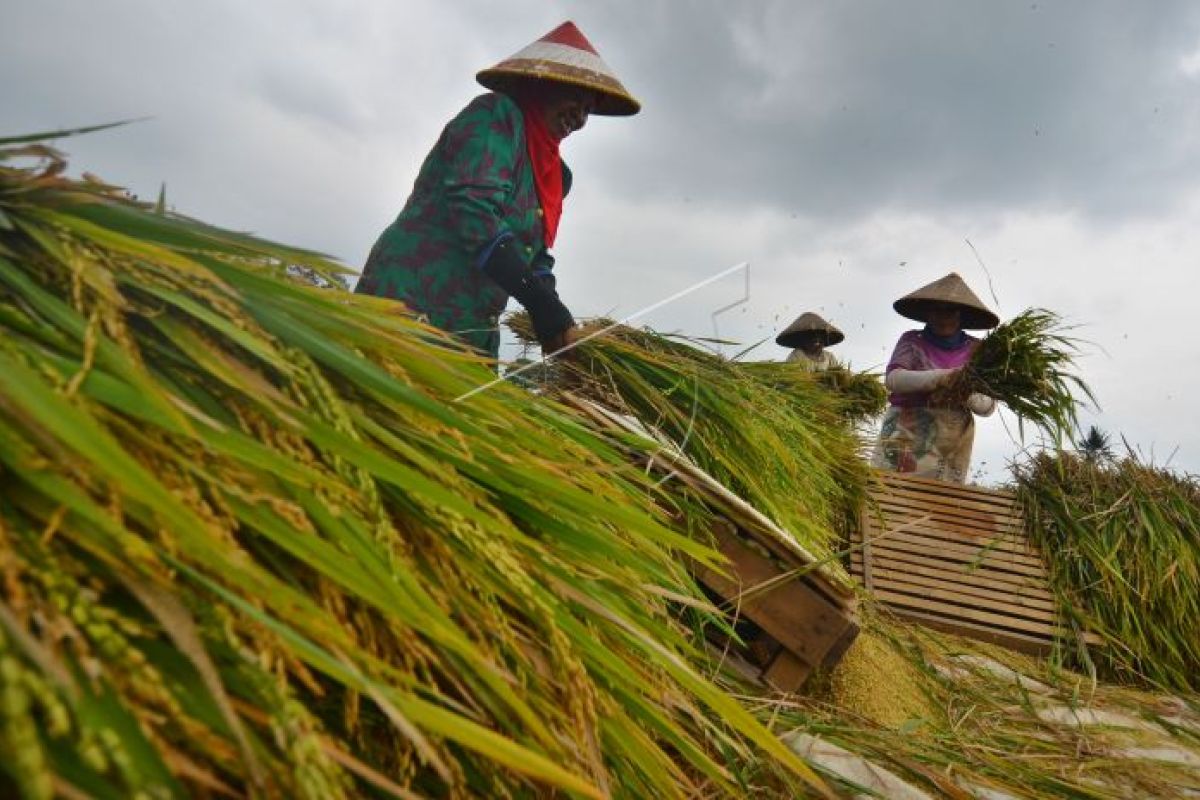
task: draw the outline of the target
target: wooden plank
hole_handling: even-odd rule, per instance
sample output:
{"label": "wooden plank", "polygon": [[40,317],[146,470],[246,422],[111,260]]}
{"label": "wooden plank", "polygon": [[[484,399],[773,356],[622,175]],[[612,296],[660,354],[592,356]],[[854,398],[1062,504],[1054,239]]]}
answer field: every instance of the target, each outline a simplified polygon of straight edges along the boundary
{"label": "wooden plank", "polygon": [[1018,607],[1057,613],[1057,605],[1048,594],[1044,597],[1034,597],[988,587],[957,582],[953,583],[911,572],[883,568],[875,567],[878,585],[883,586],[907,585],[911,587],[940,590],[975,598],[984,603],[1004,603]]}
{"label": "wooden plank", "polygon": [[891,608],[891,612],[898,616],[937,630],[995,644],[1032,655],[1044,655],[1050,652],[1053,646],[1053,639],[1048,637],[1024,634],[1012,631],[1000,630],[990,626],[977,624],[966,621],[951,621],[938,616],[907,609]]}
{"label": "wooden plank", "polygon": [[987,551],[964,551],[953,549],[960,546],[929,540],[922,540],[918,537],[907,537],[901,534],[893,534],[886,537],[878,537],[872,540],[872,546],[876,551],[897,554],[912,554],[940,560],[948,570],[971,572],[980,570],[1006,572],[1044,580],[1046,575],[1040,566],[996,557],[994,553]]}
{"label": "wooden plank", "polygon": [[714,534],[720,551],[730,559],[733,574],[727,576],[709,568],[699,567],[698,578],[724,598],[786,648],[813,666],[821,664],[828,651],[840,642],[849,628],[858,629],[854,616],[836,607],[809,586],[795,579],[780,582],[765,591],[752,591],[757,587],[776,580],[782,573],[775,564],[749,548],[736,537],[718,530]]}
{"label": "wooden plank", "polygon": [[949,603],[953,605],[1030,621],[1044,623],[1051,626],[1058,626],[1060,619],[1055,610],[1022,605],[1014,602],[1013,598],[998,595],[988,598],[963,592],[891,580],[885,581],[881,579],[877,583],[877,590],[907,595],[917,598]]}
{"label": "wooden plank", "polygon": [[[719,509],[736,522],[739,530],[753,539],[793,568],[804,568],[816,563],[817,559],[806,551],[795,539],[792,534],[779,526],[682,456],[671,456],[664,451],[653,458],[661,466],[674,470],[677,478],[699,491],[712,506]],[[856,604],[852,584],[823,566],[805,571],[804,580],[817,589],[834,605],[849,610]]]}
{"label": "wooden plank", "polygon": [[935,498],[902,489],[888,489],[888,491],[870,495],[878,503],[892,503],[915,506],[944,513],[949,516],[960,517],[988,524],[1007,525],[1015,527],[1021,523],[1021,511],[1017,509],[1006,509],[1000,506],[990,506],[980,503],[969,503],[965,500],[957,501],[947,498]]}
{"label": "wooden plank", "polygon": [[[873,590],[873,558],[869,538],[863,542],[861,551],[862,567],[862,575],[865,588],[869,591]],[[862,530],[867,531],[872,530],[871,525],[865,516],[866,512],[864,511],[860,514],[861,526]],[[853,543],[856,537],[852,534],[851,540]]]}
{"label": "wooden plank", "polygon": [[819,666],[826,668],[831,668],[841,661],[846,652],[852,645],[861,630],[857,624],[846,628],[842,635],[830,648],[826,653],[822,662]]}
{"label": "wooden plank", "polygon": [[[882,564],[899,569],[921,568],[931,577],[936,577],[947,582],[973,584],[977,579],[1002,585],[996,589],[1000,592],[1005,585],[1013,592],[1037,591],[1045,588],[1039,578],[1010,573],[980,569],[971,570],[939,560],[907,553],[888,554]],[[878,569],[881,563],[877,558],[873,568]]]}
{"label": "wooden plank", "polygon": [[786,649],[781,649],[762,674],[762,679],[777,690],[782,692],[793,693],[800,689],[812,670],[810,665]]}
{"label": "wooden plank", "polygon": [[1000,524],[992,519],[974,519],[952,515],[934,507],[914,504],[910,506],[898,503],[894,499],[886,498],[871,511],[871,515],[885,525],[890,521],[903,522],[914,517],[929,517],[931,522],[942,527],[960,531],[976,536],[998,537],[1020,542],[1028,541],[1019,525]]}
{"label": "wooden plank", "polygon": [[[926,522],[903,525],[892,525],[888,528],[902,529],[909,535],[923,538],[938,543],[943,543],[972,548],[977,551],[983,550],[1012,557],[1023,563],[1042,565],[1044,561],[1038,553],[1018,544],[1007,544],[983,535],[975,536],[940,527],[934,522]],[[884,533],[881,538],[891,538],[890,534]]]}
{"label": "wooden plank", "polygon": [[991,525],[1003,525],[1015,528],[1021,525],[1023,518],[1019,510],[1005,511],[982,509],[975,509],[968,507],[955,505],[950,502],[944,502],[899,489],[871,495],[872,500],[881,504],[891,503],[900,506],[913,509],[922,513],[932,512],[966,520],[972,520]]}
{"label": "wooden plank", "polygon": [[892,607],[901,607],[936,613],[940,616],[952,619],[961,619],[977,623],[985,623],[1001,628],[1048,636],[1052,636],[1058,631],[1058,627],[1039,622],[1030,621],[926,598],[915,597],[887,590],[877,589],[876,597]]}
{"label": "wooden plank", "polygon": [[921,484],[910,480],[875,483],[876,491],[881,494],[905,493],[911,496],[923,498],[929,502],[951,505],[1007,516],[1020,517],[1022,513],[1021,504],[1015,497],[994,495],[971,487],[951,487],[938,483]]}
{"label": "wooden plank", "polygon": [[902,543],[909,545],[933,548],[945,558],[957,558],[967,563],[986,559],[988,563],[1027,567],[1035,569],[1039,575],[1045,573],[1041,558],[988,547],[984,542],[966,542],[937,536],[937,531],[923,530],[915,527],[905,530],[890,531],[874,540],[878,544],[886,543],[893,544]]}
{"label": "wooden plank", "polygon": [[[961,529],[957,527],[944,525],[933,519],[922,523],[914,521],[903,525],[906,529],[914,533],[919,532],[965,544],[985,546],[991,549],[1040,559],[1037,553],[1026,541],[1006,535],[997,535],[994,530],[984,529]],[[904,521],[902,517],[888,517],[884,519],[885,530],[892,527],[899,527]]]}
{"label": "wooden plank", "polygon": [[871,512],[873,522],[878,525],[889,528],[920,518],[926,520],[924,524],[952,531],[975,538],[995,539],[1029,547],[1028,540],[1019,530],[992,522],[958,517],[942,513],[936,510],[899,507],[889,502],[881,505]]}
{"label": "wooden plank", "polygon": [[[872,566],[872,571],[882,579],[903,576],[908,580],[955,587],[965,591],[978,591],[991,595],[1004,594],[1056,608],[1054,596],[1040,581],[1017,583],[993,579],[986,571],[962,572],[955,573],[923,565],[896,561]],[[851,572],[856,575],[862,568],[862,558],[856,554],[851,554]]]}
{"label": "wooden plank", "polygon": [[871,540],[871,548],[879,552],[886,551],[890,553],[910,553],[940,559],[950,564],[965,567],[966,570],[994,570],[1013,573],[1045,580],[1045,572],[1040,566],[996,557],[995,553],[984,551],[971,551],[958,545],[945,545],[936,542],[931,545],[917,536],[907,537],[903,534],[893,534],[881,539]]}
{"label": "wooden plank", "polygon": [[880,470],[872,470],[872,478],[878,482],[912,488],[932,494],[940,494],[963,497],[967,499],[980,498],[990,498],[998,502],[1016,502],[1017,496],[1011,491],[947,482],[929,478],[918,477],[911,474]]}
{"label": "wooden plank", "polygon": [[[850,538],[853,544],[871,543],[870,567],[876,596],[894,613],[922,624],[1029,652],[1046,653],[1056,635],[1074,635],[1060,616],[1039,553],[1027,540],[1019,500],[1012,492],[983,489],[893,473],[877,473],[870,492],[874,504],[861,515],[860,530]],[[852,551],[849,557],[851,574],[860,575],[868,563],[862,552]],[[1099,638],[1087,632],[1084,640],[1094,644]]]}
{"label": "wooden plank", "polygon": [[918,544],[931,544],[946,547],[948,552],[970,553],[971,557],[984,552],[995,560],[1007,563],[1023,564],[1043,569],[1043,561],[1036,553],[1020,552],[993,547],[991,542],[982,537],[976,538],[953,535],[953,531],[945,531],[935,526],[914,523],[906,526],[895,526],[895,533],[891,530],[877,538],[881,540],[908,541]]}

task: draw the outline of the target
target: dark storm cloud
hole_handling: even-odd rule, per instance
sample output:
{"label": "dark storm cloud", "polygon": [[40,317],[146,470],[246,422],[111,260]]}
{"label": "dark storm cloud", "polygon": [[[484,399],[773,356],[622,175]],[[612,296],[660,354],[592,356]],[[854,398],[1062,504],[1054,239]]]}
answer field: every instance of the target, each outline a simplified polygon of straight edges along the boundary
{"label": "dark storm cloud", "polygon": [[629,84],[640,86],[646,106],[636,138],[642,146],[615,159],[620,169],[607,172],[613,190],[641,196],[689,196],[714,204],[774,206],[816,216],[853,216],[889,206],[920,210],[948,208],[1071,207],[1099,215],[1159,209],[1200,175],[1196,145],[1198,84],[1180,72],[1179,60],[1195,50],[1200,34],[1200,7],[1184,2],[1157,4],[1074,2],[1001,3],[954,0],[921,3],[869,2],[839,4],[676,2],[643,3],[644,23],[605,33],[625,39],[622,54]]}

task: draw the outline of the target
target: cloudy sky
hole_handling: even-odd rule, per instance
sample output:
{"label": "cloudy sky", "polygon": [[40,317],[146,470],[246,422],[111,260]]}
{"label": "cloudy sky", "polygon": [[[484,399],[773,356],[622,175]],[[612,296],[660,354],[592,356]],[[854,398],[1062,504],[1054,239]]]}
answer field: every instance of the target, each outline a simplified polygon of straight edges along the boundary
{"label": "cloudy sky", "polygon": [[[152,198],[163,181],[175,209],[207,221],[327,252],[357,269],[378,233],[399,211],[425,154],[446,122],[480,90],[472,76],[569,18],[577,23],[645,108],[636,118],[596,118],[563,145],[576,177],[556,247],[560,292],[576,315],[626,315],[743,260],[750,264],[749,301],[715,319],[721,336],[750,344],[771,335],[803,310],[819,310],[848,334],[835,353],[859,368],[881,368],[907,322],[891,311],[892,300],[955,269],[1004,317],[1036,304],[1063,314],[1091,344],[1079,365],[1102,405],[1085,418],[1162,463],[1200,473],[1200,422],[1192,409],[1200,392],[1200,342],[1194,334],[1200,225],[1200,5],[1182,0],[1134,3],[1111,0],[863,0],[859,2],[668,0],[454,2],[450,0],[105,0],[19,0],[6,4],[0,35],[0,136],[147,116],[150,121],[62,142],[77,172],[89,171]],[[643,318],[657,329],[712,336],[714,311],[742,297],[745,280],[733,275]],[[1003,479],[1005,462],[1020,450],[1012,418],[1004,414],[981,422],[974,458],[986,480]],[[767,340],[751,358],[781,358],[785,353]]]}

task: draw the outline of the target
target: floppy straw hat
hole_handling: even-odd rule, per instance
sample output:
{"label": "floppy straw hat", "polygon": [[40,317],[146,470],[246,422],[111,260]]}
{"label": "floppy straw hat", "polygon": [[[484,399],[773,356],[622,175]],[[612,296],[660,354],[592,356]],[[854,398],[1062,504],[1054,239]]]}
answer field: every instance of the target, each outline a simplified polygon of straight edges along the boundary
{"label": "floppy straw hat", "polygon": [[942,305],[953,305],[961,310],[961,324],[963,329],[988,329],[999,325],[999,317],[985,306],[957,273],[952,272],[936,281],[920,288],[894,302],[893,309],[904,317],[922,322],[928,322],[927,314],[931,306]]}
{"label": "floppy straw hat", "polygon": [[799,348],[806,339],[823,339],[824,346],[832,346],[844,340],[844,335],[841,331],[818,315],[812,312],[805,312],[794,321],[782,332],[776,338],[776,343],[784,347]]}
{"label": "floppy straw hat", "polygon": [[573,23],[567,21],[533,43],[495,65],[478,73],[476,81],[492,91],[505,92],[520,82],[541,79],[591,89],[598,93],[597,105],[593,113],[600,115],[625,116],[636,114],[640,109],[640,104],[624,87],[587,39]]}

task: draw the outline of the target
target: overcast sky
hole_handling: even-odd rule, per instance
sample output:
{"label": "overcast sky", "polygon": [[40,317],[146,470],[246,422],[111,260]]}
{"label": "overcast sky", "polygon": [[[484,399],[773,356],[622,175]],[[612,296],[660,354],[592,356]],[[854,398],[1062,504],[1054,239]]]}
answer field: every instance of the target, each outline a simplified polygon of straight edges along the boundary
{"label": "overcast sky", "polygon": [[[576,175],[556,246],[560,292],[576,315],[626,315],[743,260],[750,263],[750,301],[716,318],[720,335],[749,344],[769,336],[804,310],[818,310],[848,334],[834,352],[858,368],[881,368],[900,333],[913,325],[890,310],[894,299],[954,269],[1004,317],[1036,304],[1061,313],[1093,344],[1079,366],[1102,404],[1086,420],[1183,470],[1200,473],[1200,422],[1193,409],[1200,387],[1200,345],[1194,332],[1200,227],[1200,5],[1194,2],[932,0],[840,2],[635,0],[576,2],[409,0],[192,0],[9,0],[0,29],[0,136],[148,116],[147,122],[61,142],[77,172],[90,171],[150,199],[163,181],[175,210],[215,223],[330,253],[357,270],[378,233],[400,211],[423,157],[446,122],[480,90],[472,76],[569,18],[575,21],[645,108],[637,117],[593,119],[562,148]],[[713,311],[742,297],[744,280],[734,275],[644,318],[659,330],[713,335]],[[1019,448],[1011,415],[1003,414],[980,422],[974,463],[994,482]],[[782,358],[786,353],[768,340],[751,358]]]}

